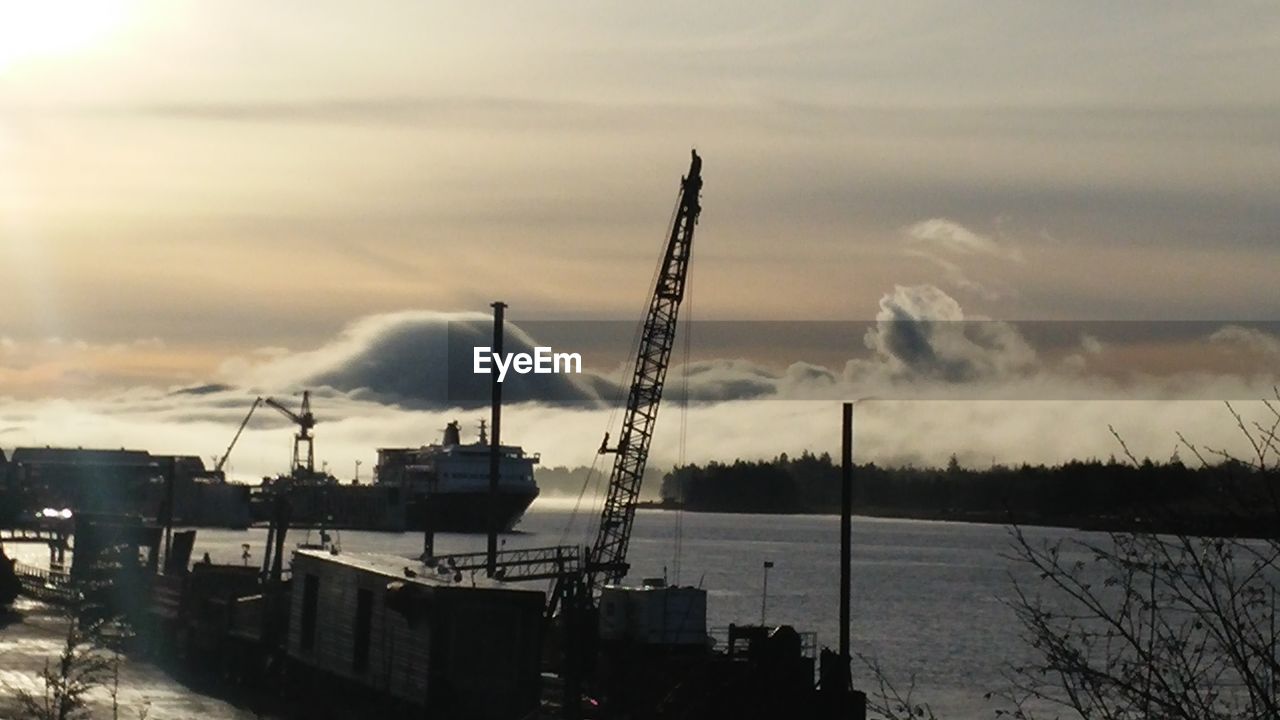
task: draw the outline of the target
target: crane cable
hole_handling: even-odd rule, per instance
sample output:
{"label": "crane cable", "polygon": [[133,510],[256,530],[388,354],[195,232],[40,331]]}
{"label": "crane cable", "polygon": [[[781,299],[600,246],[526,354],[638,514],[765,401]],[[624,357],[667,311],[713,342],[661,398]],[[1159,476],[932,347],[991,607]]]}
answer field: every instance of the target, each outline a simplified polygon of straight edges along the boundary
{"label": "crane cable", "polygon": [[[686,273],[685,297],[686,315],[684,323],[684,342],[680,389],[680,418],[677,461],[673,470],[673,474],[685,465],[688,425],[689,387],[689,378],[694,312],[692,273]],[[672,562],[674,583],[679,586],[683,548],[683,492],[680,492],[679,503],[675,509],[673,558]],[[679,476],[675,476],[675,488],[679,489]]]}
{"label": "crane cable", "polygon": [[[619,366],[616,373],[615,392],[608,419],[605,426],[606,433],[614,425],[619,409],[623,406],[631,388],[627,382],[627,373],[634,373],[634,359],[638,352],[652,299],[652,293],[645,296],[636,322],[626,358]],[[603,467],[598,469],[601,453],[593,456],[592,463],[561,535],[559,544],[563,545],[567,539],[577,518],[588,487],[592,488],[591,509],[596,508],[600,501],[601,482],[604,477]],[[665,262],[665,250],[671,236],[680,207],[680,200],[683,196],[683,188],[667,224],[667,231],[662,240],[657,259],[648,287],[655,288]],[[589,544],[599,528],[583,526],[583,545]]]}

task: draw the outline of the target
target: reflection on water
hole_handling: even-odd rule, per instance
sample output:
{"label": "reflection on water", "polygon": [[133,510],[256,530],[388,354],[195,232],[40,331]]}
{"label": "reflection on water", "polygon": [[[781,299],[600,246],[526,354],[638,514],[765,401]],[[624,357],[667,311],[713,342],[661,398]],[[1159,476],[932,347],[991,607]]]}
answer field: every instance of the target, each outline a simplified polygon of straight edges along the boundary
{"label": "reflection on water", "polygon": [[[955,718],[990,712],[982,694],[1001,687],[1004,663],[1017,660],[1023,652],[1012,613],[997,601],[1008,592],[1010,563],[1000,556],[1009,543],[1003,526],[859,518],[854,523],[853,612],[852,644],[856,652],[877,657],[892,676],[904,679],[915,673],[919,699],[930,702],[941,714]],[[672,582],[702,586],[709,591],[708,623],[712,626],[759,622],[764,560],[775,563],[769,572],[767,620],[818,632],[820,645],[837,644],[839,556],[838,516],[757,516],[640,510],[631,544],[632,580],[667,575]],[[590,542],[583,529],[595,518],[580,513],[566,536],[572,509],[564,504],[538,502],[513,534],[502,536],[506,548]],[[215,562],[241,563],[244,542],[250,544],[250,564],[261,564],[267,531],[199,530],[193,559],[207,552]],[[334,531],[334,540],[345,550],[415,555],[421,551],[422,535]],[[441,534],[436,537],[437,554],[484,550],[484,536]],[[9,552],[30,563],[47,563],[47,552],[42,546],[13,546]],[[293,531],[288,544],[318,540],[318,532]],[[1035,528],[1029,536],[1061,536],[1069,531]],[[682,553],[677,563],[674,538],[678,524],[682,529]]]}

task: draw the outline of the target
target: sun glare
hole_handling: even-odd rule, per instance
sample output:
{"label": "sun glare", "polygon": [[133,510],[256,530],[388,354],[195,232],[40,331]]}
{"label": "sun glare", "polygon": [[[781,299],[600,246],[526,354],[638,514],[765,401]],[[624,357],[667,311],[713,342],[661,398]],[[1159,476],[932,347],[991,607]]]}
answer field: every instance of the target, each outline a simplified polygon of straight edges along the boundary
{"label": "sun glare", "polygon": [[0,72],[25,61],[67,56],[89,49],[106,39],[122,22],[125,12],[125,0],[0,0]]}

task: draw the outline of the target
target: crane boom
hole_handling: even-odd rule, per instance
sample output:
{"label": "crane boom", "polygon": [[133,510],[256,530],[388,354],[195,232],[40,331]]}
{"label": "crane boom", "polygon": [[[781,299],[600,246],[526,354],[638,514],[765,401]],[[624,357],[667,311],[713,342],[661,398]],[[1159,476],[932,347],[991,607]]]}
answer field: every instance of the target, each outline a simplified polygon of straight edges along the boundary
{"label": "crane boom", "polygon": [[301,426],[303,423],[300,415],[273,398],[269,397],[263,400],[264,403],[276,410],[296,424]]}
{"label": "crane boom", "polygon": [[214,472],[221,472],[227,461],[231,452],[255,411],[265,401],[260,395],[255,400],[236,432],[228,447],[221,458],[217,462],[214,468]]}
{"label": "crane boom", "polygon": [[[313,438],[310,433],[316,422],[310,407],[310,400],[309,391],[303,391],[301,410],[296,412],[271,397],[264,398],[263,403],[278,411],[297,425],[299,429],[294,438],[293,451],[293,465],[292,472],[295,477],[304,473],[308,476],[314,474],[314,459]],[[303,445],[306,446],[304,459]]]}
{"label": "crane boom", "polygon": [[619,582],[629,570],[626,558],[635,512],[676,332],[677,316],[684,294],[694,231],[700,213],[701,159],[694,150],[688,175],[682,179],[677,209],[643,329],[619,440],[615,450],[603,446],[600,451],[616,453],[595,543],[589,550],[585,565],[585,585],[589,594],[600,584]]}

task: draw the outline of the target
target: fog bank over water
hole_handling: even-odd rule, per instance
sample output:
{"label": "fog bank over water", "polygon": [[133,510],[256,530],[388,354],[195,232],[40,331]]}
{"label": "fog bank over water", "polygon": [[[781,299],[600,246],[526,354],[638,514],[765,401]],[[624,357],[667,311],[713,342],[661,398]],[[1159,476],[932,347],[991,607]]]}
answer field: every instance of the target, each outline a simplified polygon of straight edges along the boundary
{"label": "fog bank over water", "polygon": [[[953,453],[968,466],[984,467],[992,463],[1055,463],[1077,458],[1117,456],[1121,450],[1107,428],[1112,424],[1137,455],[1167,460],[1175,452],[1178,431],[1200,443],[1246,454],[1226,408],[1219,402],[1094,401],[1090,402],[985,401],[872,401],[859,404],[856,419],[857,460],[889,464],[944,465]],[[5,403],[0,424],[0,448],[28,445],[141,448],[160,453],[198,454],[209,464],[222,453],[253,398],[240,396],[241,402],[187,398],[177,406],[167,394],[138,394],[131,398],[75,402],[14,401]],[[689,462],[772,457],[783,452],[794,455],[804,451],[839,453],[839,406],[831,401],[741,402],[698,405],[688,408],[684,458],[678,457],[681,409],[669,405],[662,412],[649,464],[666,469],[682,459]],[[464,441],[475,438],[477,423],[488,414],[478,410],[410,410],[321,393],[313,398],[317,459],[345,481],[354,477],[356,460],[361,461],[361,480],[369,481],[378,448],[438,442],[443,425],[455,418],[463,423]],[[505,409],[503,440],[542,454],[543,465],[592,465],[610,412],[524,404]],[[232,479],[250,481],[288,469],[293,428],[281,418],[259,411],[235,448],[228,465]],[[1235,404],[1248,417],[1263,417],[1259,403]]]}
{"label": "fog bank over water", "polygon": [[[1114,426],[1137,455],[1166,460],[1174,453],[1178,431],[1196,442],[1246,453],[1223,400],[1232,400],[1247,419],[1264,410],[1258,401],[1275,396],[1280,342],[1271,323],[1016,323],[969,315],[952,295],[933,285],[897,286],[883,296],[873,321],[843,324],[693,324],[687,365],[682,341],[676,349],[650,461],[651,466],[838,450],[838,402],[866,397],[857,412],[857,457],[878,463],[943,465],[953,453],[966,465],[1057,463],[1076,458],[1107,457],[1120,451],[1107,426]],[[0,350],[0,379],[16,380],[47,371],[66,394],[15,394],[0,404],[0,446],[128,447],[213,458],[222,454],[255,397],[272,395],[294,405],[303,388],[313,391],[317,459],[344,480],[354,478],[357,460],[367,481],[376,462],[376,448],[436,443],[446,423],[458,419],[469,442],[488,413],[488,378],[471,369],[471,347],[490,344],[491,328],[485,314],[414,311],[362,317],[313,350],[264,349],[222,360],[218,371],[201,382],[164,386],[162,368],[142,383],[148,364],[136,364],[129,375],[111,376],[111,367],[128,367],[130,357],[153,358],[163,340],[102,350],[116,365],[104,365],[92,346],[62,342],[33,347],[9,339]],[[599,324],[507,323],[508,350],[526,350],[553,337],[559,350],[575,350],[573,337],[582,338],[586,365],[581,375],[522,375],[505,382],[504,440],[542,454],[543,465],[592,465],[605,431],[618,432],[614,410],[630,377],[627,323]],[[256,413],[229,461],[230,477],[250,481],[288,469],[292,426],[279,415],[265,408]],[[917,232],[985,252],[1003,252],[954,230],[933,225]],[[81,375],[98,379],[96,391],[77,389]],[[0,385],[0,398],[22,387],[8,382]]]}

